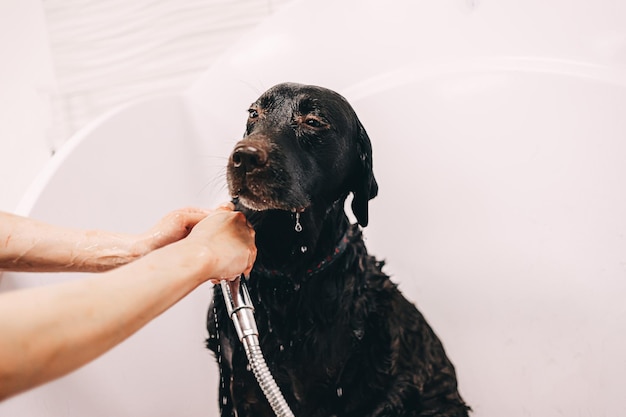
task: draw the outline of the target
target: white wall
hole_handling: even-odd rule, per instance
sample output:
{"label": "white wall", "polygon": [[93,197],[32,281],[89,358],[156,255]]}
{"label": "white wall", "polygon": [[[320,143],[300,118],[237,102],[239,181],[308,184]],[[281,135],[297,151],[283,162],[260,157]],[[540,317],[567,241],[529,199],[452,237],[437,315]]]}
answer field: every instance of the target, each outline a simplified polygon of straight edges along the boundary
{"label": "white wall", "polygon": [[246,31],[289,0],[161,0],[156,2],[152,0],[46,0],[43,4],[49,28],[51,48],[59,84],[59,93],[53,97],[54,113],[54,142],[56,146],[94,117],[119,103],[146,96],[177,91],[189,85],[202,73],[235,41]]}
{"label": "white wall", "polygon": [[43,10],[41,2],[36,0],[1,0],[0,5],[0,177],[0,210],[10,211],[14,209],[24,191],[50,155],[50,147],[46,139],[46,130],[51,124],[51,108],[49,97],[55,86],[52,63],[49,51]]}

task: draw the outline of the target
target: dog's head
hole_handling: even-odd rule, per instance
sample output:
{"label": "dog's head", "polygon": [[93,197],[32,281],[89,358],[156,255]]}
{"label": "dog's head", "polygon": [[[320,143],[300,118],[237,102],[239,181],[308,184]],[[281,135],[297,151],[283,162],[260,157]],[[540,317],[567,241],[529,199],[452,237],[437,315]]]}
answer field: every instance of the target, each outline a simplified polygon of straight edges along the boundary
{"label": "dog's head", "polygon": [[366,226],[368,222],[368,201],[377,195],[378,188],[372,169],[372,150],[369,138],[351,106],[342,96],[333,91],[315,86],[286,83],[274,86],[263,94],[251,105],[244,138],[237,143],[229,159],[227,170],[227,180],[231,196],[238,197],[241,204],[251,210],[261,211],[273,209],[300,212],[315,204],[329,206],[353,192],[352,210],[360,225]]}

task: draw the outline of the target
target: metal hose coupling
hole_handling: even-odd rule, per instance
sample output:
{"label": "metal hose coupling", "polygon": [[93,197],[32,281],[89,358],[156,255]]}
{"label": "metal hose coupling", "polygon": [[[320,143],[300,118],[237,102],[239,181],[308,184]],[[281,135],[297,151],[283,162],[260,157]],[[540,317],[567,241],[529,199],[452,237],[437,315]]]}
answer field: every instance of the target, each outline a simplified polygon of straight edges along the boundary
{"label": "metal hose coupling", "polygon": [[234,324],[238,336],[243,345],[247,358],[255,376],[264,394],[277,417],[294,417],[294,416],[269,370],[260,347],[259,335],[254,316],[254,308],[244,279],[240,277],[232,281],[222,280],[220,284],[228,313]]}

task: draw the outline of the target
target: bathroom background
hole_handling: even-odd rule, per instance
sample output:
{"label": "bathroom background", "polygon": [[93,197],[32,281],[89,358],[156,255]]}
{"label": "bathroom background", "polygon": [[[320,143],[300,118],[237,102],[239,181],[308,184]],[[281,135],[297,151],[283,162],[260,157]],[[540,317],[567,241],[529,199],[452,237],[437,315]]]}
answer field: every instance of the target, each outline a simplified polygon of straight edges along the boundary
{"label": "bathroom background", "polygon": [[119,104],[152,95],[165,94],[185,88],[213,63],[222,52],[245,32],[290,0],[157,0],[1,0],[0,6],[0,150],[0,210],[12,211],[32,181],[49,157],[77,130]]}

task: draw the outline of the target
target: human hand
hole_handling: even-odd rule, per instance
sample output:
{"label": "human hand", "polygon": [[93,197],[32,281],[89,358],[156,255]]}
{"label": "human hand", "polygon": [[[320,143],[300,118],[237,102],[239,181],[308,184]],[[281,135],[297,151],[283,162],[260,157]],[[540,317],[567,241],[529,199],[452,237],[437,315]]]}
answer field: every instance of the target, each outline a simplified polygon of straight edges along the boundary
{"label": "human hand", "polygon": [[146,233],[139,235],[135,244],[137,253],[145,254],[161,247],[168,245],[186,237],[197,223],[211,213],[211,211],[197,208],[184,208],[170,212]]}
{"label": "human hand", "polygon": [[197,260],[204,264],[203,273],[205,279],[210,279],[214,284],[223,279],[231,280],[243,273],[248,275],[255,261],[257,252],[255,244],[255,232],[242,213],[233,211],[235,207],[231,202],[219,207],[194,226],[189,235],[184,240],[185,245],[192,246],[198,251]]}

